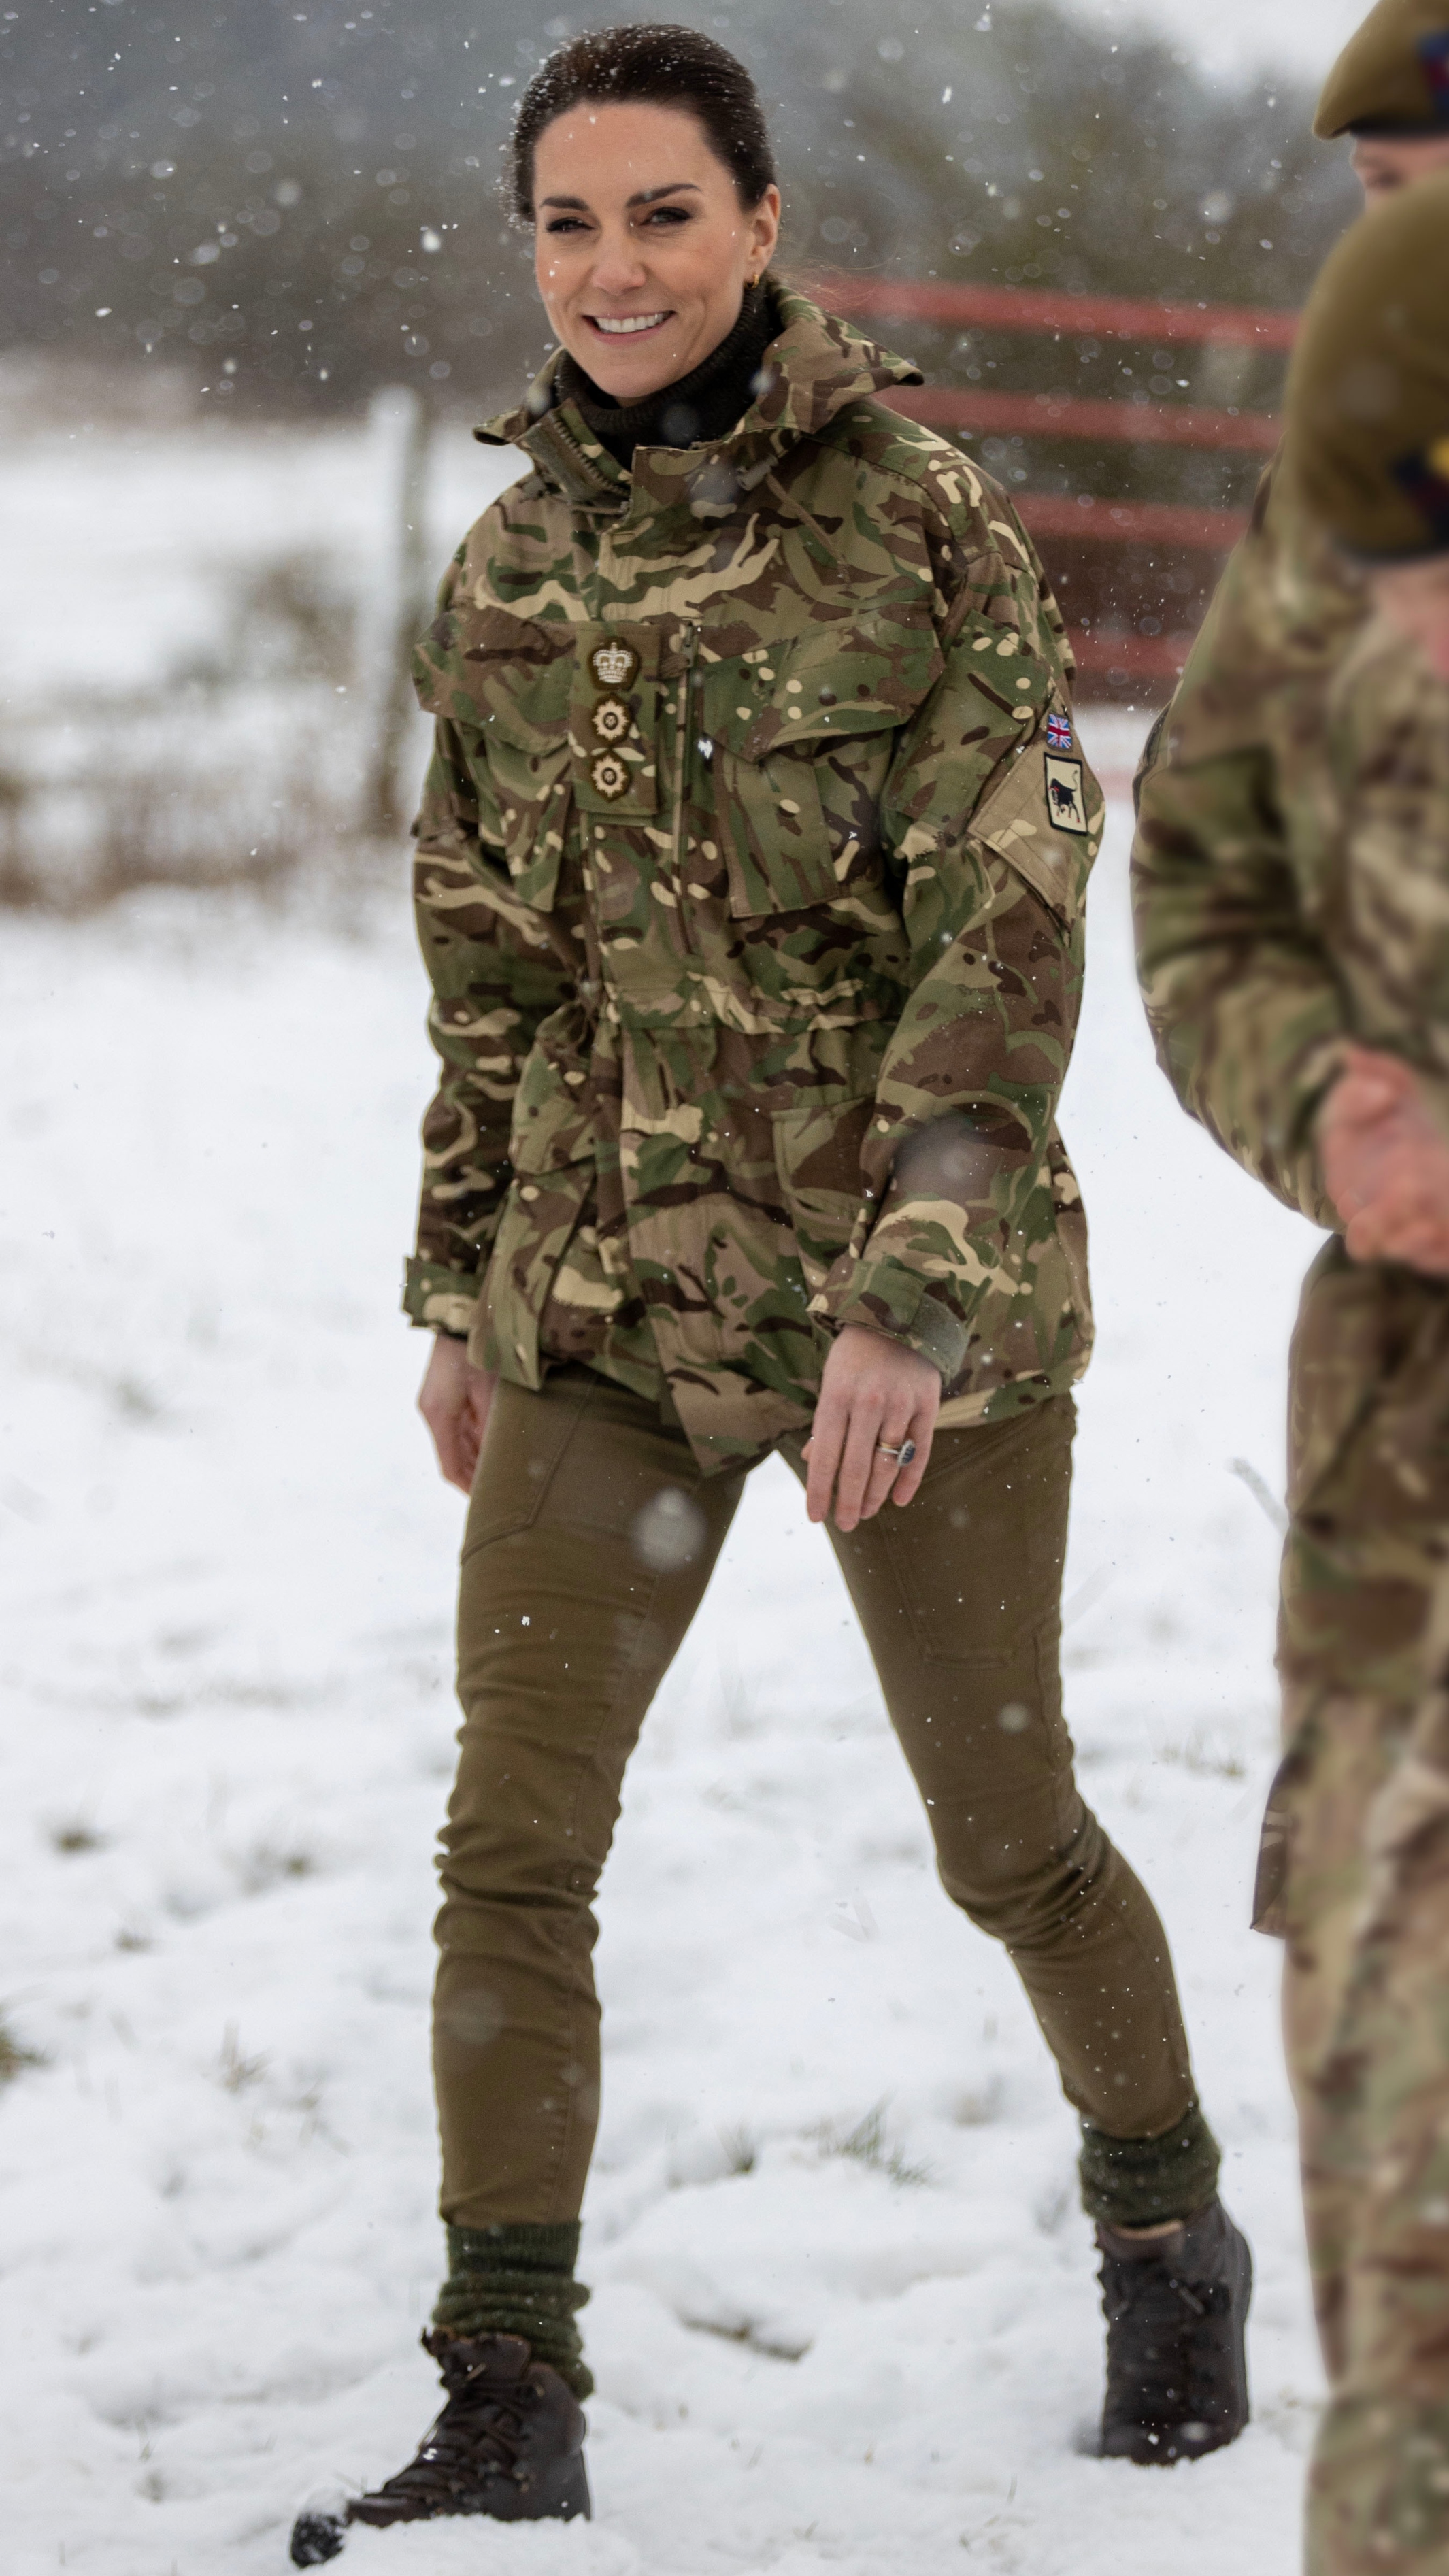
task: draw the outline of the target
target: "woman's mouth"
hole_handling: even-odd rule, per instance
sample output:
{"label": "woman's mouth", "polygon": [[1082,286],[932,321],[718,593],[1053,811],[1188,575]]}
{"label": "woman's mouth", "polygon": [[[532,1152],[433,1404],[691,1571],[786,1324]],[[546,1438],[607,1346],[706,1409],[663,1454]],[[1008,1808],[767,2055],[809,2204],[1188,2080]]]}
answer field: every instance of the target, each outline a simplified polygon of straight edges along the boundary
{"label": "woman's mouth", "polygon": [[592,328],[607,337],[641,336],[660,327],[672,317],[668,309],[648,314],[613,317],[590,315],[584,317]]}

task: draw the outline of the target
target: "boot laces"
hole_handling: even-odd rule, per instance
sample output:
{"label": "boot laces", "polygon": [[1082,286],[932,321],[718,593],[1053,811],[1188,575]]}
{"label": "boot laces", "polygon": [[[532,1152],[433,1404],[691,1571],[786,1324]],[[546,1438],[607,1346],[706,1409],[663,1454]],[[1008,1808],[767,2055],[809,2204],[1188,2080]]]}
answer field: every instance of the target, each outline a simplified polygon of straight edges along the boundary
{"label": "boot laces", "polygon": [[414,2460],[378,2490],[382,2496],[402,2498],[444,2492],[459,2493],[496,2476],[518,2478],[528,2413],[536,2402],[536,2392],[527,2381],[501,2383],[476,2372],[461,2377]]}
{"label": "boot laces", "polygon": [[1228,2315],[1231,2303],[1227,2284],[1213,2281],[1190,2283],[1175,2276],[1164,2264],[1124,2262],[1111,2264],[1104,2302],[1108,2319],[1110,2396],[1130,2397],[1134,2409],[1147,2417],[1177,2415],[1190,2398],[1196,2353],[1192,2329],[1210,2318]]}

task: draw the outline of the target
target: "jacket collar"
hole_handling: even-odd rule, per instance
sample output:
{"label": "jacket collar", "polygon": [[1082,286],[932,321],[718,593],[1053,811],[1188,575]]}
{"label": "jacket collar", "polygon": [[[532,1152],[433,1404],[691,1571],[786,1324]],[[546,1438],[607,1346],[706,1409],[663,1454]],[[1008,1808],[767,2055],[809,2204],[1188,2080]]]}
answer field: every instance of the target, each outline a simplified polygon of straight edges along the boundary
{"label": "jacket collar", "polygon": [[654,508],[685,502],[695,517],[721,517],[799,438],[820,435],[842,409],[893,386],[923,382],[920,370],[884,351],[837,317],[827,314],[803,295],[776,285],[783,326],[764,356],[764,386],[733,432],[692,449],[640,448],[631,475],[592,436],[575,404],[563,398],[557,384],[558,353],[546,364],[521,405],[474,430],[482,443],[516,445],[527,453],[546,481],[575,507],[620,517],[641,504]]}

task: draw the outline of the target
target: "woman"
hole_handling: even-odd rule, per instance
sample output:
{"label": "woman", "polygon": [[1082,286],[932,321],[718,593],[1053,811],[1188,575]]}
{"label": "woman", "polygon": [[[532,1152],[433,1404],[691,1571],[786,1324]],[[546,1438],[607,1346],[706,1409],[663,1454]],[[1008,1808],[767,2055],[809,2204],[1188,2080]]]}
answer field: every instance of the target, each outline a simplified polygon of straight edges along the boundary
{"label": "woman", "polygon": [[[455,558],[418,669],[438,738],[419,826],[418,903],[444,1077],[426,1121],[422,1224],[406,1304],[437,1336],[421,1399],[445,1474],[471,1495],[459,1612],[462,1757],[446,1835],[435,2036],[450,2266],[429,2337],[449,2398],[417,2461],[348,2512],[375,2525],[452,2512],[528,2518],[586,2511],[575,2254],[599,2089],[590,1909],[638,1725],[703,1593],[750,1467],[778,1448],[831,1534],[956,1901],[1008,1946],[1082,2120],[1085,2205],[1099,2223],[1112,2334],[1105,2447],[1148,2460],[1215,2448],[1242,2428],[1246,2250],[1214,2198],[1217,2150],[1197,2104],[1165,1940],[1149,1901],[1076,1793],[1056,1671],[1073,1406],[1091,1335],[1081,1203],[1052,1119],[1078,1012],[1084,889],[1102,803],[1075,743],[1058,613],[1009,504],[960,454],[877,399],[916,375],[770,277],[781,204],[757,96],[737,61],[689,30],[629,27],[569,43],[529,85],[513,142],[515,215],[536,228],[538,285],[559,349],[521,410],[482,434],[524,448],[531,470],[479,522]],[[294,2545],[332,2554],[342,2529],[310,2522]]]}

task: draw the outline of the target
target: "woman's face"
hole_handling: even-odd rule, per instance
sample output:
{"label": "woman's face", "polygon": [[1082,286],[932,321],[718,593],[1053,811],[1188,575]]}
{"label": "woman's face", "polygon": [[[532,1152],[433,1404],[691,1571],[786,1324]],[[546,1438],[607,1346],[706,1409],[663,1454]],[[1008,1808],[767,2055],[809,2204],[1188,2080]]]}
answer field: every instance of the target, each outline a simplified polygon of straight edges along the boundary
{"label": "woman's face", "polygon": [[554,335],[596,384],[622,406],[641,400],[688,374],[721,343],[738,318],[743,289],[767,268],[779,231],[780,197],[772,185],[753,212],[741,207],[733,175],[714,153],[698,120],[685,110],[645,103],[587,103],[558,116],[544,130],[535,147],[536,278]]}

